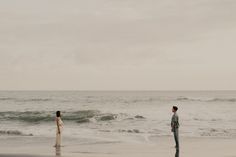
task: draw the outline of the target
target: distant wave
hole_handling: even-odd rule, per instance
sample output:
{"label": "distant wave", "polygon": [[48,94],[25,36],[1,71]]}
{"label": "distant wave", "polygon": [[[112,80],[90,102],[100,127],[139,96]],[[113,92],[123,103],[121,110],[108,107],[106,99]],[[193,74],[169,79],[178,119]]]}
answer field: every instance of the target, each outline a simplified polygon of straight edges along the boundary
{"label": "distant wave", "polygon": [[177,101],[193,101],[208,102],[236,102],[236,98],[220,98],[206,99],[200,99],[190,98],[184,97],[180,97],[175,100]]}
{"label": "distant wave", "polygon": [[184,97],[180,97],[174,100],[181,101],[203,101],[205,100],[191,98]]}
{"label": "distant wave", "polygon": [[0,101],[4,101],[15,100],[15,98],[7,97],[0,97]]}
{"label": "distant wave", "polygon": [[31,98],[27,99],[21,98],[5,97],[0,97],[0,101],[9,101],[24,102],[32,102],[47,101],[51,101],[54,99],[46,98]]}
{"label": "distant wave", "polygon": [[136,129],[131,129],[127,130],[122,129],[118,130],[118,132],[122,132],[123,134],[123,132],[128,133],[142,133],[140,130]]}
{"label": "distant wave", "polygon": [[[113,102],[129,104],[142,103],[152,103],[156,101],[187,101],[206,102],[236,102],[236,98],[205,98],[207,99],[201,98],[194,98],[182,96],[176,98],[174,97],[170,98],[172,97],[166,98],[168,97],[154,97],[136,98],[123,98],[111,100],[109,99],[94,99],[97,97],[88,96],[87,99],[83,100],[86,102],[84,103],[89,103],[108,102],[112,101]],[[31,98],[26,98],[8,97],[0,97],[0,101],[5,101],[24,102],[49,102],[53,101],[66,102],[75,101],[77,100],[72,100],[68,98],[64,99],[63,100],[54,98],[55,99],[49,98],[39,98],[35,97]],[[92,97],[92,101],[91,99]]]}
{"label": "distant wave", "polygon": [[25,134],[20,131],[16,130],[0,130],[0,135],[7,135],[11,136],[9,135],[22,136],[33,136],[33,134]]}
{"label": "distant wave", "polygon": [[27,102],[31,102],[32,100],[32,102],[45,101],[51,101],[53,99],[45,98],[34,98],[30,99],[24,99],[20,101]]}
{"label": "distant wave", "polygon": [[213,128],[202,128],[198,129],[200,130],[200,135],[204,137],[204,136],[207,137],[205,136],[218,137],[236,137],[236,129],[229,129]]}
{"label": "distant wave", "polygon": [[193,118],[193,120],[198,121],[212,121],[213,122],[218,121],[218,122],[223,120],[218,118],[217,120],[217,118],[207,119],[197,118]]}
{"label": "distant wave", "polygon": [[208,101],[218,102],[216,101],[222,102],[220,101],[225,102],[236,102],[236,98],[216,98]]}
{"label": "distant wave", "polygon": [[236,102],[236,98],[210,98],[206,99],[200,98],[182,97],[173,98],[169,98],[155,97],[157,98],[152,98],[140,99],[126,100],[120,101],[122,100],[118,100],[123,103],[150,103],[156,101],[188,101],[205,102]]}

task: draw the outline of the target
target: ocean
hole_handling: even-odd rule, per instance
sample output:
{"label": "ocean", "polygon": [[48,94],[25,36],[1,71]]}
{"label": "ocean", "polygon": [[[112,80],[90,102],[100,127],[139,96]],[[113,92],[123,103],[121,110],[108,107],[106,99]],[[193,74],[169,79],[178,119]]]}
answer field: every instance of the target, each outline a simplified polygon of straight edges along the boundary
{"label": "ocean", "polygon": [[236,137],[236,91],[0,91],[0,135],[6,139],[11,137],[22,136],[55,138],[56,127],[55,122],[55,111],[60,110],[62,114],[62,119],[64,122],[64,126],[62,134],[64,138],[73,139],[79,139],[84,142],[101,141],[141,141],[152,142],[156,137],[163,136],[168,136],[172,135],[170,126],[170,122],[172,114],[171,110],[173,105],[179,106],[178,114],[180,119],[180,136],[193,137],[222,137],[231,138]]}

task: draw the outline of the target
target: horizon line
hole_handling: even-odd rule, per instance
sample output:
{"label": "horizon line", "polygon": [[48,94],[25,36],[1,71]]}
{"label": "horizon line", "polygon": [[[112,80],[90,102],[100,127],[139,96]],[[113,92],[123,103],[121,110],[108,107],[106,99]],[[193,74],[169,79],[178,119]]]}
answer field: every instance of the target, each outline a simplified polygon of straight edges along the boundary
{"label": "horizon line", "polygon": [[47,89],[43,90],[34,89],[28,90],[29,89],[25,90],[16,90],[18,89],[14,90],[10,89],[11,90],[0,90],[0,92],[9,92],[13,91],[18,92],[45,92],[43,91],[48,92],[64,92],[62,91],[67,92],[65,91],[72,92],[202,92],[219,91],[236,91],[236,88],[235,90],[229,89],[216,89],[214,90],[210,89],[194,90],[72,90],[74,89],[68,90],[69,89],[64,90],[58,89],[60,90],[50,90],[52,89],[45,90]]}

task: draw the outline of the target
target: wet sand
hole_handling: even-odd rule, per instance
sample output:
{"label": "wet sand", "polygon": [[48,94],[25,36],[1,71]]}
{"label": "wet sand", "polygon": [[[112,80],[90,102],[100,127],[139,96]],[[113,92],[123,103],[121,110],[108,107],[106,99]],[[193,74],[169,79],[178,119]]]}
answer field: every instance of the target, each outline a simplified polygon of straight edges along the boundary
{"label": "wet sand", "polygon": [[[176,151],[174,147],[174,141],[172,137],[155,137],[152,142],[142,141],[144,142],[116,142],[98,143],[76,144],[76,142],[65,141],[65,145],[60,148],[55,148],[52,146],[52,142],[44,143],[47,140],[40,140],[40,138],[34,140],[30,140],[19,138],[14,143],[13,140],[1,139],[0,150],[0,157],[47,157],[51,156],[72,157],[145,157],[154,157],[158,156],[163,157],[175,157]],[[236,144],[236,139],[224,138],[189,138],[185,137],[181,139],[179,156],[184,157],[205,157],[236,157],[236,152],[235,148]]]}

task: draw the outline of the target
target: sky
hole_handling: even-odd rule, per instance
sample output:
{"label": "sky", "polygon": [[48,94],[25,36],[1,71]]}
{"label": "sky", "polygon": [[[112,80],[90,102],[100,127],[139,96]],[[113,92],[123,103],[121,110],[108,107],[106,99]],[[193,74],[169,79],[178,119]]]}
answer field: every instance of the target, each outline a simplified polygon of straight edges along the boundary
{"label": "sky", "polygon": [[231,0],[71,0],[67,1],[59,0],[0,0],[0,90],[236,90],[236,15],[236,0]]}

